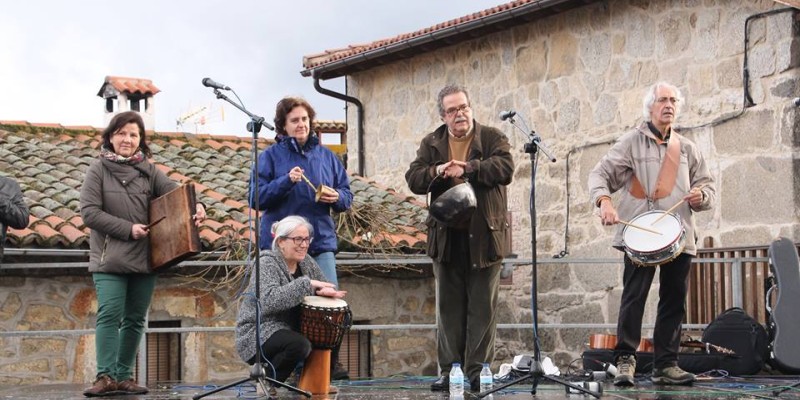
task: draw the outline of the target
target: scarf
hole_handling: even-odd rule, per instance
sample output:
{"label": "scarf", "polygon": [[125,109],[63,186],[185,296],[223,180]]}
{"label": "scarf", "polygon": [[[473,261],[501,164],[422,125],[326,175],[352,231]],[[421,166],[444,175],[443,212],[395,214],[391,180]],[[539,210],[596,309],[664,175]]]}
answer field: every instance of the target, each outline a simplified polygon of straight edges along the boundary
{"label": "scarf", "polygon": [[105,159],[119,164],[133,165],[139,163],[145,159],[144,153],[139,149],[130,157],[124,157],[115,153],[103,145],[101,148],[100,156]]}

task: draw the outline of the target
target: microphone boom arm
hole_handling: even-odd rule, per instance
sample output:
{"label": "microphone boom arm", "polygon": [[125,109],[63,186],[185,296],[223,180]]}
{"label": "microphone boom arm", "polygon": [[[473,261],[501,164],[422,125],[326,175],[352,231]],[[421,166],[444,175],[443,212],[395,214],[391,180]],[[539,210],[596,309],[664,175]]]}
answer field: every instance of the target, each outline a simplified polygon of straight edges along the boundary
{"label": "microphone boom arm", "polygon": [[[273,126],[266,122],[265,118],[252,113],[229,98],[218,89],[215,87],[214,92],[217,98],[224,100],[231,104],[246,114],[252,119],[251,123],[259,124],[262,125],[268,129],[273,131],[275,130]],[[250,127],[249,125],[247,130],[251,130]],[[252,128],[256,128],[256,126],[252,126]]]}
{"label": "microphone boom arm", "polygon": [[[522,129],[516,122],[515,118],[513,116],[509,118],[510,123],[523,134],[530,143],[541,149],[547,158],[552,162],[557,162],[551,151],[542,141],[540,136],[535,133],[535,131],[528,129],[528,131]],[[524,121],[521,122],[524,124],[527,126]]]}

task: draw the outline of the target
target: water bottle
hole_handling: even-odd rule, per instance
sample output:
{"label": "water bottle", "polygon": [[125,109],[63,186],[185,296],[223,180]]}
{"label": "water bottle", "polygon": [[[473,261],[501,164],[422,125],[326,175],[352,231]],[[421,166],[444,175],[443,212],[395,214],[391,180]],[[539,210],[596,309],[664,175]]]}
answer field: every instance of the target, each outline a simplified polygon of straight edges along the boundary
{"label": "water bottle", "polygon": [[451,396],[462,396],[464,389],[464,376],[461,367],[460,363],[453,363],[449,376],[449,390]]}
{"label": "water bottle", "polygon": [[485,392],[491,390],[493,386],[493,375],[491,371],[489,363],[484,363],[482,369],[480,373],[480,392]]}

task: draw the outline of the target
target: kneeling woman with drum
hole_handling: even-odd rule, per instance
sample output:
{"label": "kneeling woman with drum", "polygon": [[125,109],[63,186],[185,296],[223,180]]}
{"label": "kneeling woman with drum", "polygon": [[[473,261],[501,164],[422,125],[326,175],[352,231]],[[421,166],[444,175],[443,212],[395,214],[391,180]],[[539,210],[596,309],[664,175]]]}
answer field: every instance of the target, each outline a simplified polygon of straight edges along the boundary
{"label": "kneeling woman with drum", "polygon": [[[334,284],[327,282],[318,265],[307,253],[313,234],[313,228],[307,220],[298,216],[289,216],[275,223],[272,227],[273,241],[271,250],[262,250],[259,256],[259,274],[253,271],[245,297],[240,306],[236,328],[236,349],[241,358],[249,364],[254,364],[259,355],[274,366],[274,379],[284,382],[299,363],[305,360],[312,350],[312,343],[300,332],[301,306],[306,296],[322,296],[341,299],[347,292],[336,290]],[[259,278],[260,294],[258,301],[258,316],[254,297],[255,278]],[[261,343],[256,344],[256,329],[259,329],[259,339]],[[271,370],[266,368],[267,376],[272,376]]]}

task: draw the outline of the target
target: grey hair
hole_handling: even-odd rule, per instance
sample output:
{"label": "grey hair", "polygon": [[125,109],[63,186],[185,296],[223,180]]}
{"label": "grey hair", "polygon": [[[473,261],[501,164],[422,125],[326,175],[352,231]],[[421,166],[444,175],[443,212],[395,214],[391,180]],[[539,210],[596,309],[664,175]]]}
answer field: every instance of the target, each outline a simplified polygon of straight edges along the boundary
{"label": "grey hair", "polygon": [[445,112],[443,102],[443,98],[449,95],[460,93],[464,93],[467,99],[468,104],[469,106],[470,100],[468,92],[465,87],[459,85],[451,84],[452,85],[447,85],[440,90],[437,97],[437,104],[440,117],[445,117]]}
{"label": "grey hair", "polygon": [[301,226],[303,226],[307,228],[310,237],[313,237],[314,233],[313,226],[304,217],[291,215],[293,216],[288,216],[273,224],[271,230],[273,236],[272,249],[274,251],[279,251],[278,240],[282,238],[286,238],[290,234],[296,229]]}
{"label": "grey hair", "polygon": [[675,118],[679,115],[682,106],[684,102],[684,98],[679,88],[665,81],[660,81],[649,87],[643,98],[642,103],[643,109],[642,107],[643,116],[645,121],[650,121],[650,111],[656,100],[656,93],[659,88],[664,87],[672,89],[675,93],[678,100],[677,104],[675,106]]}

